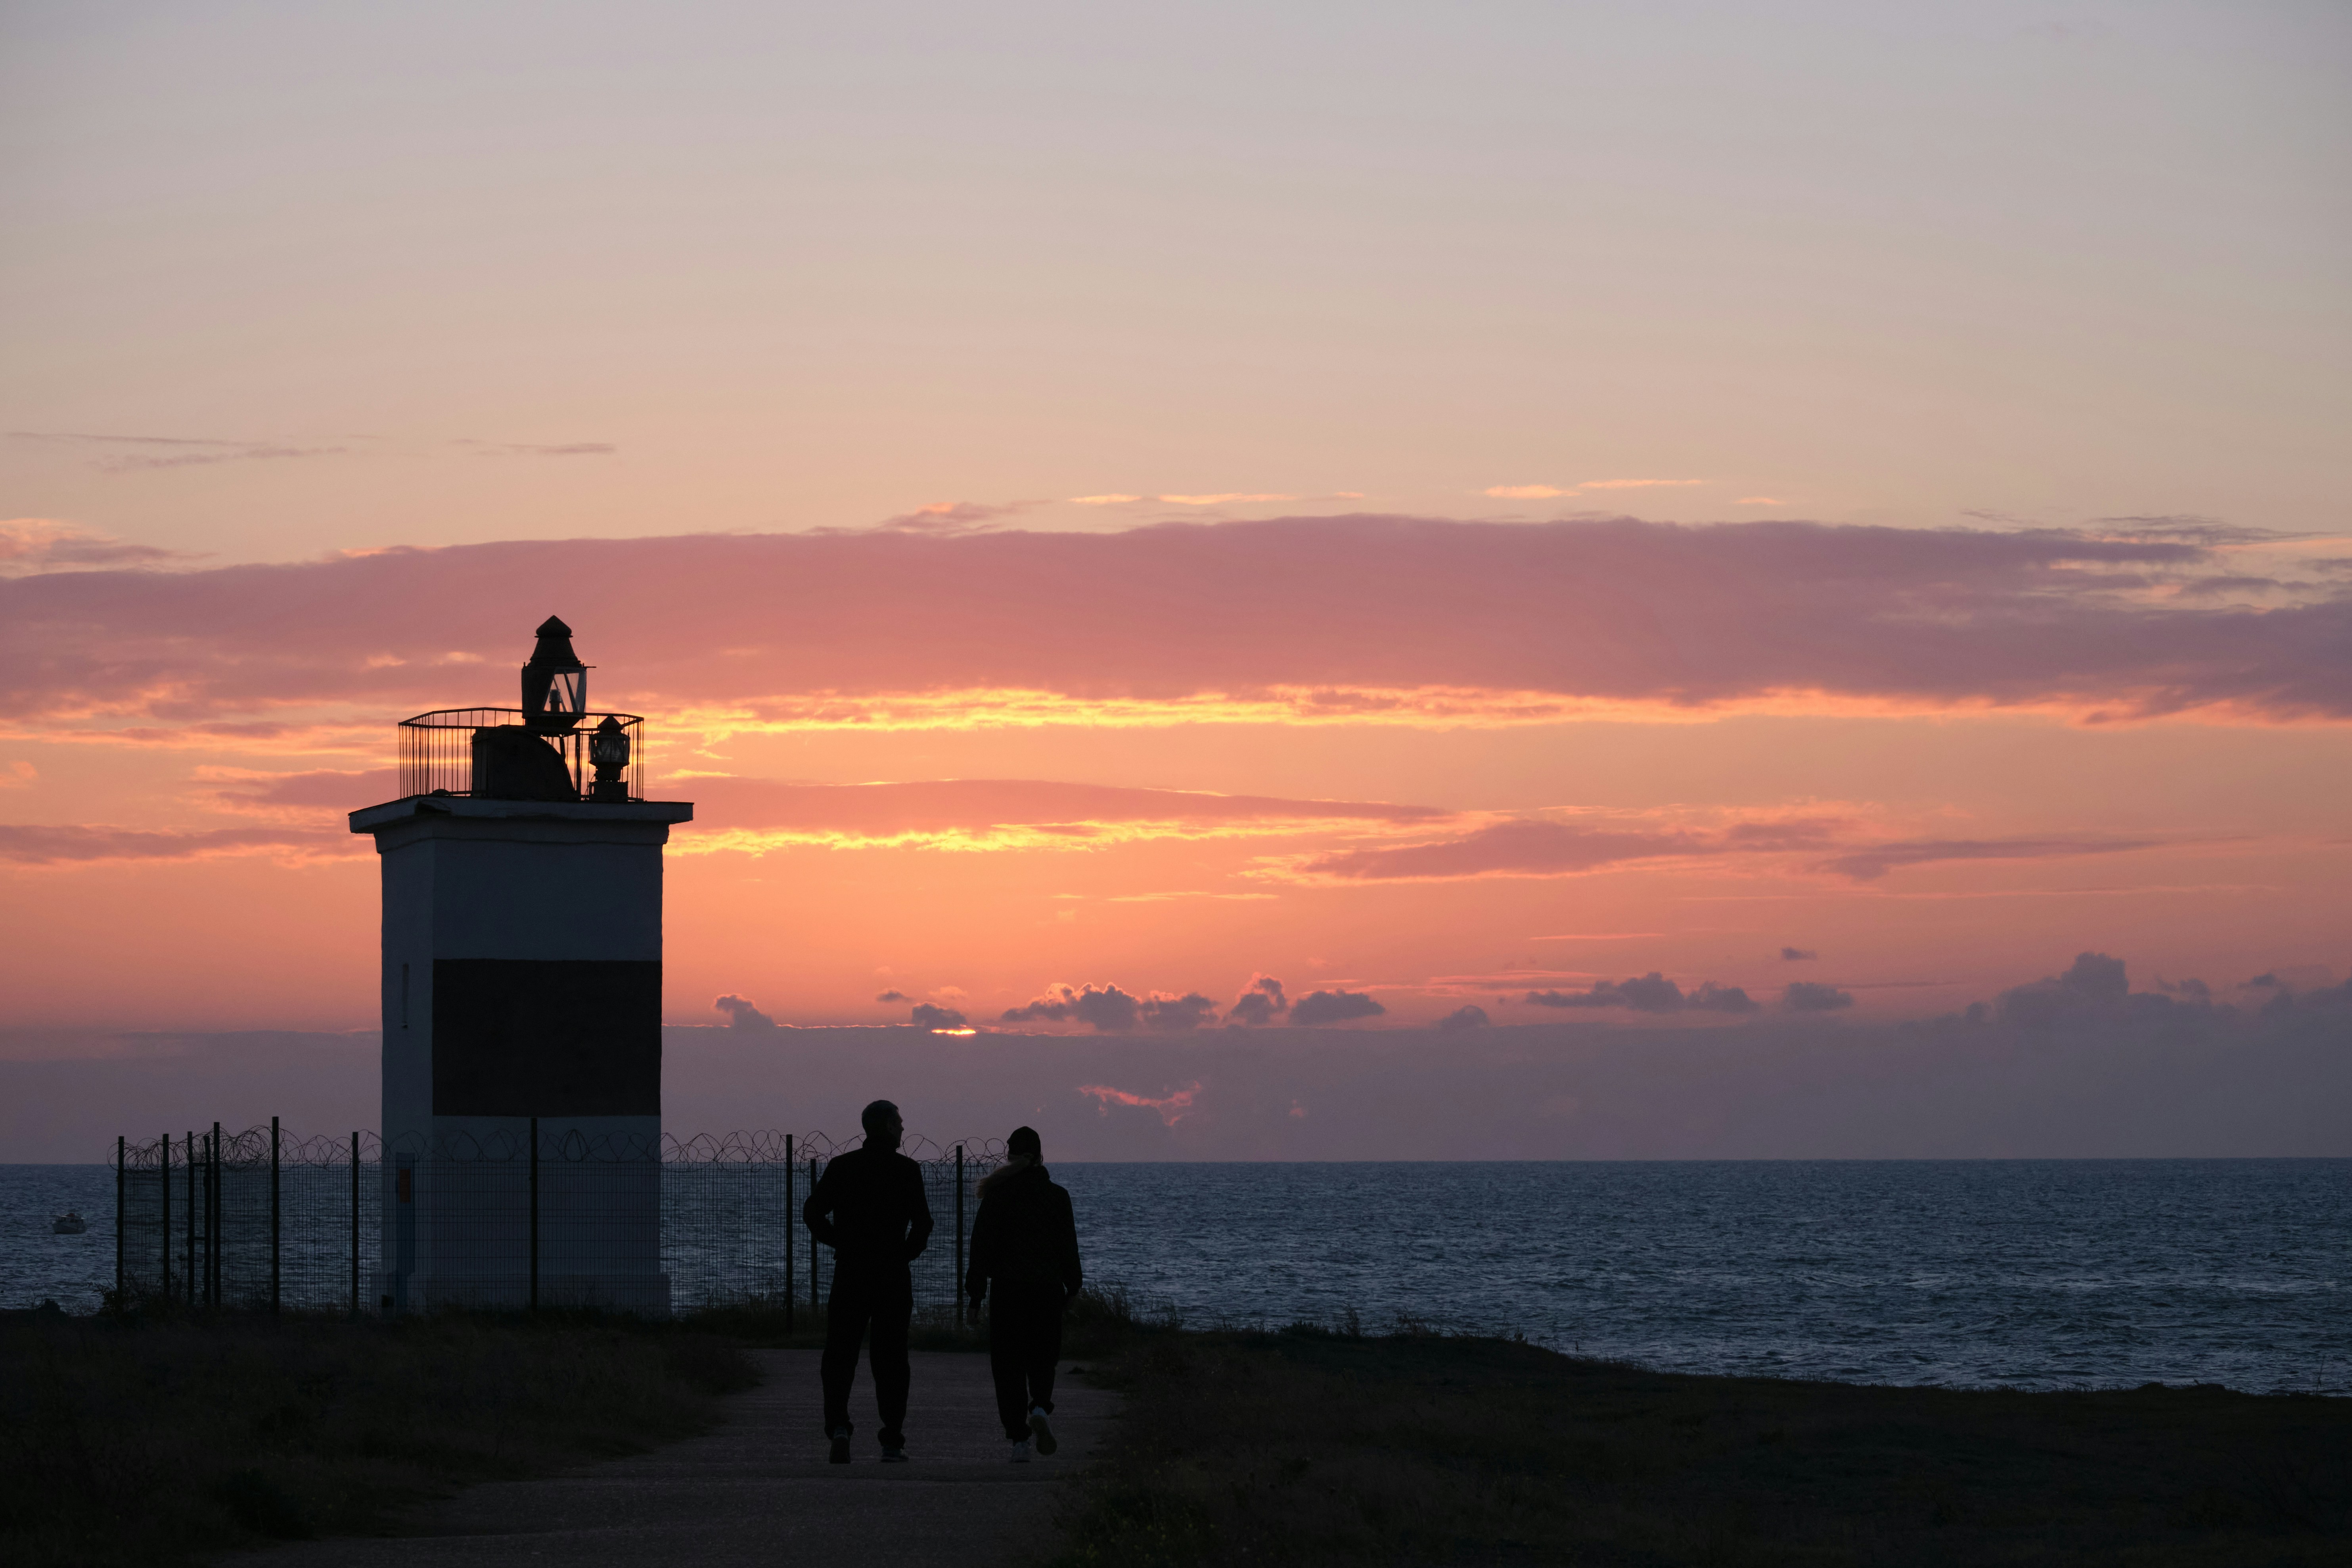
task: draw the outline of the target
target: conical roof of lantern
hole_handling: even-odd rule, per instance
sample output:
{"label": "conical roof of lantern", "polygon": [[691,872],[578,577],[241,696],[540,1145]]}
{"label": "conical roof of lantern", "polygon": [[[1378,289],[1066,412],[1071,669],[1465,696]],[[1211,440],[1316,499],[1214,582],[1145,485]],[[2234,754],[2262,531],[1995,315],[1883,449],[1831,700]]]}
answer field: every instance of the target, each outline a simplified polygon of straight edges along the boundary
{"label": "conical roof of lantern", "polygon": [[536,628],[537,642],[530,664],[536,666],[578,667],[582,664],[572,646],[572,628],[558,616],[551,616]]}

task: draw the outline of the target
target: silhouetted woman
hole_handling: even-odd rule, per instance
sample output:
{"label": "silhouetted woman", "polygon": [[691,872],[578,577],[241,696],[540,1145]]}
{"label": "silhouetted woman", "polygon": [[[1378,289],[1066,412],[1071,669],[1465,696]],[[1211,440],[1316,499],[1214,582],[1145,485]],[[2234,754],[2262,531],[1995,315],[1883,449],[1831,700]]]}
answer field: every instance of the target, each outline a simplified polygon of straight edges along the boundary
{"label": "silhouetted woman", "polygon": [[1067,1191],[1049,1180],[1037,1131],[1024,1125],[1007,1137],[1008,1162],[981,1183],[965,1289],[975,1310],[987,1299],[991,1363],[1000,1414],[1014,1463],[1054,1452],[1056,1445],[1049,1425],[1055,1367],[1060,1354],[1064,1310],[1081,1288],[1082,1277],[1072,1205]]}

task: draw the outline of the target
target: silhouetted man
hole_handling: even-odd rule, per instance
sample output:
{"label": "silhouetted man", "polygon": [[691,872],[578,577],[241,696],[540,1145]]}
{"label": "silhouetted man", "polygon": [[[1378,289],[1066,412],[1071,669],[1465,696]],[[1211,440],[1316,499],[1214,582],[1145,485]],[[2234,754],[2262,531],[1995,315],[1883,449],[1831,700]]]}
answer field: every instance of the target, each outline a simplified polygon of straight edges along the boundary
{"label": "silhouetted man", "polygon": [[1052,1182],[1042,1162],[1042,1141],[1035,1131],[1024,1125],[1007,1137],[1008,1163],[982,1182],[964,1289],[976,1310],[988,1298],[990,1358],[1000,1415],[1014,1463],[1054,1452],[1056,1445],[1048,1419],[1066,1304],[1078,1294],[1083,1281],[1071,1201],[1067,1191]]}
{"label": "silhouetted man", "polygon": [[888,1100],[876,1100],[863,1110],[864,1147],[834,1157],[803,1206],[803,1218],[816,1240],[834,1248],[835,1262],[821,1371],[830,1463],[848,1463],[852,1431],[847,1409],[860,1342],[871,1326],[870,1365],[876,1387],[883,1461],[905,1461],[903,1427],[910,1378],[908,1344],[912,1306],[910,1261],[923,1251],[933,1226],[919,1164],[898,1152],[904,1130],[898,1109]]}

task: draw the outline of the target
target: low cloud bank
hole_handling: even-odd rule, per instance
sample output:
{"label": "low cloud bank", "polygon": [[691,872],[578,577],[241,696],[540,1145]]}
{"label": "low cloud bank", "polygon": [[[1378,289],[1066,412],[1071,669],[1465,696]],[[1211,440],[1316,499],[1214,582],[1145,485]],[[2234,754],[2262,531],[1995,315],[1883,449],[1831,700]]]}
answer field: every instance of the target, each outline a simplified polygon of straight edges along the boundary
{"label": "low cloud bank", "polygon": [[112,1163],[118,1135],[139,1144],[209,1128],[214,1121],[238,1131],[278,1115],[298,1135],[342,1137],[380,1126],[381,1082],[379,1037],[374,1033],[266,1031],[189,1033],[0,1029],[0,1163]]}
{"label": "low cloud bank", "polygon": [[[1024,1122],[1041,1129],[1050,1160],[1657,1159],[2352,1156],[2352,987],[2298,992],[2272,987],[2259,1006],[2147,1008],[2107,991],[2098,1016],[2003,1022],[2000,1012],[1899,1026],[1769,1015],[1726,1025],[1635,1028],[1587,1018],[1537,1026],[1340,1031],[1283,1027],[1180,1034],[940,1036],[912,1028],[673,1028],[666,1032],[665,1126],[677,1135],[771,1127],[854,1138],[858,1108],[879,1095],[901,1102],[911,1129],[937,1139],[999,1137]],[[114,1137],[284,1120],[294,1131],[343,1135],[377,1121],[377,1044],[367,1035],[97,1036],[0,1033],[0,1162],[92,1162],[110,1158]]]}
{"label": "low cloud bank", "polygon": [[1758,1012],[1759,1006],[1742,988],[1706,982],[1688,994],[1657,970],[1647,974],[1620,982],[1601,981],[1583,993],[1565,993],[1558,990],[1528,991],[1524,999],[1528,1005],[1560,1009],[1624,1008],[1651,1015],[1692,1011],[1738,1015]]}
{"label": "low cloud bank", "polygon": [[[995,1026],[1028,1024],[1078,1025],[1102,1035],[1143,1031],[1179,1033],[1211,1027],[1221,1020],[1218,1006],[1211,997],[1197,991],[1178,994],[1156,991],[1135,994],[1114,984],[1073,985],[1056,982],[1029,1003],[1002,1010]],[[1344,989],[1315,991],[1292,1002],[1281,979],[1256,973],[1223,1016],[1227,1029],[1265,1028],[1286,1015],[1290,1025],[1307,1026],[1382,1016],[1388,1009],[1375,998]],[[925,1009],[918,1007],[914,1023],[923,1025]]]}
{"label": "low cloud bank", "polygon": [[903,1030],[782,1030],[757,1054],[728,1030],[675,1031],[669,1038],[667,1101],[672,1128],[721,1128],[749,1116],[765,1125],[853,1132],[856,1108],[879,1093],[900,1100],[911,1125],[938,1139],[998,1137],[1024,1122],[1040,1128],[1051,1160],[1657,1159],[2352,1156],[2352,1011],[2308,1006],[2277,1015],[2211,1012],[2057,1030],[1958,1019],[1894,1026],[1769,1016],[1730,1026],[1635,1029],[1595,1022],[1331,1033],[1297,1027],[1168,1037],[937,1037]]}
{"label": "low cloud bank", "polygon": [[1121,1033],[1141,1028],[1161,1031],[1187,1031],[1214,1022],[1218,1012],[1212,999],[1197,992],[1178,995],[1151,992],[1139,997],[1115,984],[1089,985],[1077,988],[1061,984],[1049,987],[1045,994],[1021,1006],[1005,1009],[999,1016],[999,1023],[1044,1022],[1076,1022],[1101,1033]]}

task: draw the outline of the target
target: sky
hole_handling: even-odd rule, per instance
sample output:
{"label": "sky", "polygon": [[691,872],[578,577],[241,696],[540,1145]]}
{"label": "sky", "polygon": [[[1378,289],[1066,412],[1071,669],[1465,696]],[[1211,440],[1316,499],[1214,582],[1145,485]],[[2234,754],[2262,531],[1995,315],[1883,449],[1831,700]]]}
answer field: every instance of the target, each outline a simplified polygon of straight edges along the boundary
{"label": "sky", "polygon": [[[697,804],[668,852],[666,1018],[678,1030],[895,1025],[1156,1044],[1123,1080],[1061,1087],[1069,1114],[1148,1116],[1199,1076],[1162,1047],[1263,1037],[1333,1081],[1384,1070],[1312,1043],[1380,1034],[1509,1059],[1508,1040],[1872,1037],[1969,1016],[1992,1030],[2149,1026],[2157,998],[2221,1041],[2325,1007],[2352,975],[2352,15],[2327,4],[1197,5],[1155,13],[1084,6],[67,5],[0,5],[0,1061],[135,1060],[141,1039],[373,1028],[377,871],[342,814],[393,795],[395,721],[425,709],[509,703],[541,618],[571,623],[599,705],[646,714],[654,794]],[[2095,1002],[2037,1016],[2037,985]]]}

